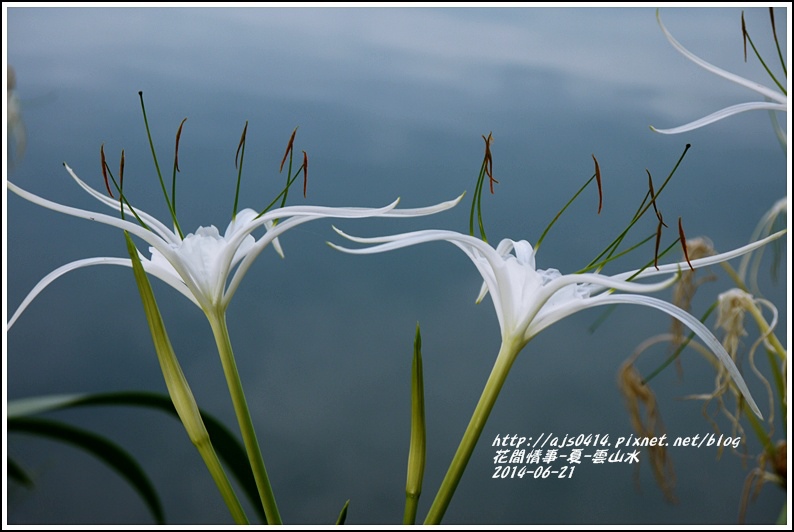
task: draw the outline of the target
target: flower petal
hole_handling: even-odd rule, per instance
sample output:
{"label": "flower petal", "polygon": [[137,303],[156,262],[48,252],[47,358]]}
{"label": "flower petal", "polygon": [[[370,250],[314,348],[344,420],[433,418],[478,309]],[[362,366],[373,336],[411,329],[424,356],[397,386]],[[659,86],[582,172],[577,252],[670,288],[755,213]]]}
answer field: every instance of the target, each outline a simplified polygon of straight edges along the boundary
{"label": "flower petal", "polygon": [[[141,210],[135,208],[135,214],[153,231],[166,241],[174,243],[179,242],[179,238],[175,233],[153,216]],[[119,201],[108,197],[92,188],[79,178],[67,164],[63,163],[66,170],[79,186],[97,200],[115,210],[119,211]],[[134,216],[131,211],[129,206],[124,205],[124,211],[126,215]]]}
{"label": "flower petal", "polygon": [[657,9],[656,16],[659,24],[665,36],[674,48],[688,59],[704,69],[728,80],[757,92],[769,100],[784,104],[787,104],[787,98],[783,94],[758,83],[744,78],[719,68],[705,61],[683,47],[669,32],[662,22],[659,9]]}
{"label": "flower petal", "polygon": [[167,242],[151,231],[144,228],[135,223],[104,214],[71,207],[48,200],[27,191],[7,180],[6,185],[9,190],[32,203],[36,204],[54,211],[112,226],[126,231],[140,238],[156,248],[165,255],[176,259]]}
{"label": "flower petal", "polygon": [[[786,234],[787,230],[786,228],[767,237],[731,251],[694,260],[691,261],[692,267],[695,268],[717,264],[743,255],[761,247],[772,241],[777,239]],[[654,268],[649,268],[642,270],[635,270],[612,276],[613,280],[625,280],[631,278],[637,279],[676,272],[690,266],[686,262],[681,262],[677,263],[669,264],[659,266],[658,270]]]}
{"label": "flower petal", "polygon": [[668,129],[658,129],[651,126],[652,131],[662,134],[676,134],[685,132],[700,128],[733,115],[748,111],[759,110],[781,111],[786,113],[788,105],[769,102],[748,102],[727,107],[714,113],[702,118],[681,126]]}
{"label": "flower petal", "polygon": [[[222,304],[227,305],[246,272],[261,251],[272,242],[277,251],[282,254],[280,246],[277,242],[277,237],[289,229],[306,222],[317,219],[324,218],[408,217],[429,215],[454,207],[462,199],[463,194],[453,200],[422,208],[408,209],[396,209],[399,199],[388,205],[380,208],[292,206],[272,210],[256,218],[236,231],[236,235],[232,242],[251,232],[258,225],[263,224],[268,228],[266,234],[259,238],[239,264],[223,296]],[[276,225],[267,225],[275,220],[279,220]]]}
{"label": "flower petal", "polygon": [[669,302],[646,296],[630,294],[611,294],[606,297],[599,297],[586,300],[585,306],[590,307],[617,303],[642,305],[660,310],[679,320],[697,334],[704,343],[710,348],[730,374],[734,382],[752,410],[761,420],[763,417],[746,384],[730,356],[722,345],[709,329],[693,316],[680,308]]}
{"label": "flower petal", "polygon": [[51,283],[61,276],[71,271],[84,267],[95,265],[121,265],[131,267],[131,263],[130,259],[124,259],[108,257],[97,257],[95,258],[83,259],[72,262],[58,268],[47,275],[39,281],[24,299],[7,324],[7,331],[11,328],[19,317],[34,299]]}
{"label": "flower petal", "polygon": [[[7,331],[11,328],[34,299],[50,284],[60,277],[67,273],[84,267],[102,265],[113,265],[131,267],[130,259],[111,257],[96,257],[73,261],[54,270],[39,281],[24,299],[7,324]],[[170,271],[161,268],[157,265],[142,257],[142,263],[146,271],[165,282],[177,290],[198,306],[198,303],[182,281]]]}

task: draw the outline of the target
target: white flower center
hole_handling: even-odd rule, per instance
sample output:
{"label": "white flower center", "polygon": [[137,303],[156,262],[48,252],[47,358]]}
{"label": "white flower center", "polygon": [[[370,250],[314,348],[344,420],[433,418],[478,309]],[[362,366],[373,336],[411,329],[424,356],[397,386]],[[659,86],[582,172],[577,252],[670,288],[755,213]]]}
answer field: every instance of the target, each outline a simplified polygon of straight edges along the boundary
{"label": "white flower center", "polygon": [[[233,252],[230,248],[237,232],[257,215],[250,209],[245,209],[229,225],[223,237],[214,225],[207,227],[200,226],[195,233],[187,234],[179,244],[172,245],[172,249],[176,252],[182,270],[186,272],[200,292],[211,301],[217,302],[222,295],[227,277],[232,268],[249,252],[255,243],[254,237],[249,234],[245,236]],[[151,261],[155,266],[159,267],[184,280],[184,276],[155,248],[150,247]]]}

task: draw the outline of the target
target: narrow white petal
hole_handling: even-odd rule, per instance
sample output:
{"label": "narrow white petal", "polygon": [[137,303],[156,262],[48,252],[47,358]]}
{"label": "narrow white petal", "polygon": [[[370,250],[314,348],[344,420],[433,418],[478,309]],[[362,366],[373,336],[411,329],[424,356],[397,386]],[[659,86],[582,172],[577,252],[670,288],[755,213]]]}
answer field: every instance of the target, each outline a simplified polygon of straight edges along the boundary
{"label": "narrow white petal", "polygon": [[[167,241],[175,243],[179,241],[179,237],[166,226],[157,219],[144,211],[135,208],[135,212],[147,226]],[[119,210],[119,201],[108,197],[92,188],[79,178],[71,168],[65,163],[63,163],[65,168],[77,184],[97,200],[115,210]],[[133,215],[129,207],[124,205],[124,213],[132,217]]]}
{"label": "narrow white petal", "polygon": [[369,254],[382,252],[409,246],[420,243],[438,240],[446,240],[450,235],[457,234],[450,231],[440,230],[427,230],[404,233],[379,237],[359,237],[348,234],[332,225],[333,230],[345,238],[354,242],[365,244],[383,244],[366,248],[347,248],[328,242],[328,245],[340,251],[353,254]]}
{"label": "narrow white petal", "polygon": [[8,189],[23,198],[33,203],[54,211],[116,227],[135,235],[162,251],[161,247],[169,250],[167,242],[152,232],[134,223],[104,214],[66,206],[40,197],[21,188],[7,180],[6,185]]}
{"label": "narrow white petal", "polygon": [[407,209],[397,209],[396,207],[399,202],[399,198],[390,204],[379,208],[343,207],[303,206],[289,206],[271,210],[261,215],[255,220],[262,223],[266,220],[275,220],[295,216],[311,216],[341,218],[391,217],[410,217],[430,215],[447,210],[457,205],[462,198],[463,194],[455,199],[427,207]]}
{"label": "narrow white petal", "polygon": [[358,237],[350,235],[333,226],[333,228],[338,234],[352,241],[364,244],[381,244],[365,248],[347,248],[328,242],[331,247],[340,251],[353,254],[365,254],[378,253],[426,242],[442,240],[462,244],[461,249],[466,250],[463,246],[478,250],[487,260],[497,265],[503,260],[500,254],[487,243],[478,238],[447,230],[425,230],[378,237]]}
{"label": "narrow white petal", "polygon": [[39,281],[24,299],[7,324],[7,331],[11,328],[19,317],[34,299],[51,283],[61,276],[71,271],[84,267],[96,265],[114,265],[131,266],[131,259],[124,259],[108,257],[98,257],[96,258],[82,259],[67,264],[58,268],[47,275]]}
{"label": "narrow white petal", "polygon": [[188,287],[182,277],[178,275],[174,275],[173,271],[166,269],[160,267],[144,257],[141,257],[142,266],[147,273],[158,278],[175,289],[200,308],[204,309],[195,296]]}
{"label": "narrow white petal", "polygon": [[[85,267],[103,265],[113,265],[131,267],[131,260],[126,258],[104,257],[96,257],[74,261],[58,268],[47,275],[39,281],[24,299],[7,324],[7,330],[9,330],[34,299],[48,286],[57,279],[67,273]],[[173,287],[198,306],[195,298],[180,279],[169,272],[155,266],[146,259],[142,257],[142,263],[146,271]]]}
{"label": "narrow white petal", "polygon": [[722,345],[709,329],[693,316],[672,303],[647,296],[628,294],[611,294],[604,297],[587,299],[582,308],[616,303],[621,304],[633,304],[646,306],[660,310],[679,320],[697,334],[703,342],[707,345],[729,372],[734,382],[752,410],[759,418],[764,419],[746,384],[730,356]]}
{"label": "narrow white petal", "polygon": [[46,208],[69,215],[105,224],[125,230],[147,242],[164,256],[172,265],[187,285],[189,289],[200,302],[202,298],[201,291],[192,278],[189,271],[183,263],[180,256],[176,253],[171,244],[154,233],[134,223],[103,214],[62,205],[40,197],[24,190],[7,180],[8,189],[31,202]]}
{"label": "narrow white petal", "polygon": [[[776,219],[780,216],[784,216],[787,211],[788,201],[788,195],[777,201],[762,217],[753,232],[750,239],[753,241],[765,234],[769,234]],[[740,279],[746,280],[748,268],[752,255],[748,253],[742,257],[738,271]],[[755,255],[760,258],[762,252]],[[753,287],[754,290],[758,287]]]}
{"label": "narrow white petal", "polygon": [[383,207],[377,208],[341,207],[309,206],[289,206],[275,209],[268,211],[255,219],[251,223],[255,225],[262,225],[268,220],[279,220],[290,217],[297,216],[311,216],[345,218],[360,218],[385,215],[387,213],[394,210],[399,202],[399,198],[390,204]]}
{"label": "narrow white petal", "polygon": [[[692,267],[697,268],[720,263],[743,255],[761,247],[785,234],[788,229],[784,229],[765,238],[731,251],[699,259],[691,260]],[[619,280],[624,280],[630,278],[638,279],[658,275],[668,274],[689,268],[688,262],[680,262],[671,264],[661,265],[658,269],[651,267],[641,271],[635,270],[612,276],[612,279]]]}
{"label": "narrow white petal", "polygon": [[395,209],[384,215],[387,217],[412,217],[429,215],[453,208],[461,201],[465,194],[465,192],[454,199],[430,206],[421,208]]}
{"label": "narrow white petal", "polygon": [[676,134],[685,132],[700,128],[733,115],[748,111],[761,110],[780,111],[787,112],[787,105],[783,104],[768,102],[748,102],[735,105],[725,108],[707,116],[689,123],[675,128],[665,129],[658,129],[652,126],[651,129],[656,132],[662,134]]}
{"label": "narrow white petal", "polygon": [[728,80],[762,94],[766,98],[779,103],[787,103],[787,98],[783,94],[758,83],[728,72],[713,65],[700,58],[682,46],[669,32],[662,22],[659,10],[657,8],[657,20],[664,34],[673,47],[688,59],[704,69]]}

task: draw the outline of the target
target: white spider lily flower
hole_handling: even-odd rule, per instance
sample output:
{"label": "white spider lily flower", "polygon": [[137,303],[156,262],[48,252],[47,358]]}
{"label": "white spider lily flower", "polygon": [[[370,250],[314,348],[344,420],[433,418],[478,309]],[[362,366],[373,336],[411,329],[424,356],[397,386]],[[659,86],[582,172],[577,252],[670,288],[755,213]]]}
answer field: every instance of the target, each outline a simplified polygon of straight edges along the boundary
{"label": "white spider lily flower", "polygon": [[[334,248],[347,253],[360,254],[377,253],[432,241],[447,241],[457,246],[470,258],[484,279],[478,302],[489,292],[500,324],[503,345],[513,345],[516,354],[539,332],[556,322],[581,310],[597,306],[621,303],[648,306],[662,311],[681,321],[697,334],[722,362],[755,413],[762,417],[733,361],[712,332],[693,316],[669,302],[639,294],[657,291],[673,285],[681,269],[690,267],[687,262],[670,264],[640,271],[633,271],[611,276],[598,273],[562,274],[556,269],[537,269],[535,263],[535,251],[527,241],[502,240],[495,249],[481,239],[451,231],[430,230],[373,238],[361,238],[348,235],[335,228],[340,235],[355,242],[375,245],[365,248],[351,249],[328,243]],[[782,235],[784,230],[765,239],[730,252],[690,261],[693,267],[705,266],[725,261],[751,251]],[[632,280],[658,274],[673,274],[667,281],[653,284],[638,283]]]}
{"label": "white spider lily flower", "polygon": [[786,145],[787,139],[786,133],[777,122],[773,112],[788,112],[788,99],[786,94],[760,84],[724,70],[711,64],[700,58],[685,48],[672,36],[662,22],[659,11],[657,9],[657,20],[665,36],[674,48],[692,62],[706,70],[739,85],[754,91],[763,97],[764,101],[745,102],[727,107],[702,118],[678,127],[666,129],[658,129],[652,126],[651,130],[664,134],[677,134],[700,128],[733,115],[748,111],[759,110],[766,110],[771,112],[776,132],[782,144]]}
{"label": "white spider lily flower", "polygon": [[[329,217],[344,218],[362,218],[374,216],[395,217],[407,217],[428,215],[448,209],[456,205],[462,197],[425,208],[409,209],[395,209],[399,199],[381,208],[326,207],[320,206],[290,206],[270,210],[260,215],[252,209],[244,209],[237,214],[222,236],[215,226],[201,227],[183,238],[152,216],[134,207],[134,213],[146,226],[118,217],[63,205],[35,195],[8,181],[8,190],[33,203],[55,211],[119,228],[139,237],[150,245],[150,259],[139,253],[145,271],[170,285],[207,313],[225,310],[245,274],[258,255],[271,243],[278,253],[283,256],[277,237],[289,229],[312,220]],[[98,257],[71,262],[51,272],[34,287],[8,322],[7,329],[11,328],[23,311],[42,290],[60,276],[75,269],[95,265],[118,265],[132,267],[130,258]],[[96,191],[80,179],[67,164],[63,164],[71,176],[91,196],[110,207],[119,210],[119,202]],[[250,233],[262,226],[267,230],[257,239]],[[129,205],[124,205],[124,214],[128,219],[134,215]]]}

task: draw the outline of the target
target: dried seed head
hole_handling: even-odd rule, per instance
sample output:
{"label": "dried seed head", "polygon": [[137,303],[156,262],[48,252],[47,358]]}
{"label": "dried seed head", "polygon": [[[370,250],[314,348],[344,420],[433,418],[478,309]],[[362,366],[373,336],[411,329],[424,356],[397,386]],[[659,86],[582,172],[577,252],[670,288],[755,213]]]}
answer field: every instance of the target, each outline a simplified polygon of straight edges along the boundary
{"label": "dried seed head", "polygon": [[748,309],[755,304],[752,295],[738,288],[734,288],[719,295],[718,300],[718,312],[717,327],[722,328],[725,332],[725,336],[723,340],[723,345],[730,355],[734,357],[738,349],[740,338],[747,335],[747,332],[743,326],[745,314]]}
{"label": "dried seed head", "polygon": [[[618,373],[618,383],[629,413],[632,426],[637,437],[644,438],[653,438],[666,433],[662,422],[655,395],[648,385],[644,382],[634,364],[636,354],[624,362]],[[671,461],[666,453],[666,446],[647,446],[648,454],[655,479],[668,501],[675,502],[674,490],[675,476]],[[645,420],[640,410],[645,409]]]}
{"label": "dried seed head", "polygon": [[[691,303],[698,288],[702,283],[711,281],[717,278],[712,274],[697,280],[697,272],[692,270],[686,270],[681,272],[680,280],[674,285],[672,300],[675,305],[684,310],[689,311],[691,307]],[[690,239],[687,243],[690,259],[695,259],[707,257],[716,254],[712,243],[707,237],[698,237]],[[674,344],[680,344],[684,338],[684,326],[678,319],[672,319],[671,332],[674,338]]]}

